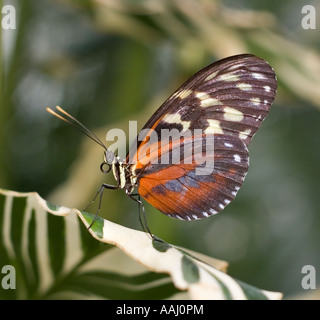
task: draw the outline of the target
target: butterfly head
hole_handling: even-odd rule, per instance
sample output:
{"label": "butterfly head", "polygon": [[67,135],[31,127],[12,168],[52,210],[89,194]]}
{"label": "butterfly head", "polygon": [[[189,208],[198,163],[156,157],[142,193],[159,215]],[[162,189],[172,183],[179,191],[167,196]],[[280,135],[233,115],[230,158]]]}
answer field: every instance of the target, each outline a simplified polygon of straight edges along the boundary
{"label": "butterfly head", "polygon": [[[115,157],[114,153],[113,152],[106,149],[103,154],[103,161],[100,166],[100,169],[102,173],[106,173],[110,172],[111,168],[113,167],[115,162],[116,162],[118,157]],[[108,167],[107,169],[105,168]]]}
{"label": "butterfly head", "polygon": [[113,152],[105,149],[104,153],[104,157],[103,161],[100,166],[100,171],[103,173],[108,173],[112,170],[114,177],[118,184],[119,188],[124,188],[125,184],[125,166],[123,160],[122,160],[117,156],[115,156]]}
{"label": "butterfly head", "polygon": [[108,150],[104,150],[104,157],[103,161],[100,166],[100,171],[103,173],[108,173],[112,170],[114,177],[117,182],[119,188],[125,188],[126,184],[126,167],[123,160],[121,159],[117,156],[115,156],[113,152]]}
{"label": "butterfly head", "polygon": [[115,159],[114,154],[114,153],[107,150],[105,152],[104,150],[103,161],[100,166],[100,171],[103,173],[109,173],[112,168],[114,164],[113,164]]}

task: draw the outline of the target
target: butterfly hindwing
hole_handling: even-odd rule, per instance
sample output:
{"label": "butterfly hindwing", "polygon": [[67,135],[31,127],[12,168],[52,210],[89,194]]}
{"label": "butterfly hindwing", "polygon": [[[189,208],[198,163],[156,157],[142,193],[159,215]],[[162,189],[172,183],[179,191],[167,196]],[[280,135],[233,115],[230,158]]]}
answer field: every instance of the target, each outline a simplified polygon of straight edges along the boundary
{"label": "butterfly hindwing", "polygon": [[[173,144],[173,148],[166,152],[164,157],[172,159],[176,150],[180,149],[181,159],[178,163],[172,162],[170,165],[149,163],[140,174],[138,189],[139,194],[160,211],[172,217],[189,220],[197,219],[207,217],[220,211],[233,200],[241,186],[248,169],[248,151],[246,146],[241,139],[234,137],[230,138],[220,134],[214,135],[209,134],[197,137],[193,136],[193,143],[189,143],[191,138],[185,140],[179,144]],[[189,159],[184,158],[185,152],[185,148],[195,144],[199,147],[193,148],[193,156]],[[207,146],[214,146],[214,150],[206,150]]]}

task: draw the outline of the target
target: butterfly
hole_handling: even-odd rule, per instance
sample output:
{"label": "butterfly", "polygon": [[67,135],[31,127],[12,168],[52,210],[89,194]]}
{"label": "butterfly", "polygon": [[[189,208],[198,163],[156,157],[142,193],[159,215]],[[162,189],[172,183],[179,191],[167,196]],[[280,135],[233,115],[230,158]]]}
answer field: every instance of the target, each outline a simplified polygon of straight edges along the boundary
{"label": "butterfly", "polygon": [[[196,73],[178,88],[160,107],[145,124],[125,159],[121,159],[108,149],[101,140],[76,119],[58,106],[56,112],[47,107],[48,111],[63,120],[72,124],[104,148],[104,160],[100,167],[101,171],[106,173],[112,170],[116,181],[116,185],[103,184],[97,193],[102,197],[103,189],[124,189],[129,197],[137,202],[144,209],[140,196],[168,217],[184,220],[193,220],[209,217],[224,209],[235,197],[243,182],[248,171],[249,163],[248,145],[269,111],[276,94],[277,82],[274,70],[265,60],[250,54],[242,54],[223,59],[209,65]],[[164,131],[167,136],[163,139]]]}

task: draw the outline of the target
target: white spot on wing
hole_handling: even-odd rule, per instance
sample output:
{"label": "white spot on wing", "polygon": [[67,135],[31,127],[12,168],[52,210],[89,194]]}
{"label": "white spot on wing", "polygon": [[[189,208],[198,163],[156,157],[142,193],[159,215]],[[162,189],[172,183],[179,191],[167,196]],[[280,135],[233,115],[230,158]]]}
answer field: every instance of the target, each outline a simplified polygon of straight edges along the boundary
{"label": "white spot on wing", "polygon": [[196,92],[196,97],[200,99],[201,100],[206,100],[210,98],[211,97],[207,94],[209,93],[203,92]]}
{"label": "white spot on wing", "polygon": [[205,217],[209,217],[209,214],[205,211],[202,212],[202,213]]}
{"label": "white spot on wing", "polygon": [[229,121],[238,122],[242,121],[244,116],[242,112],[234,108],[229,107],[225,107],[224,110],[224,116],[225,120]]}
{"label": "white spot on wing", "polygon": [[174,114],[167,114],[163,117],[163,121],[164,121],[170,124],[178,124],[182,125],[183,129],[182,131],[184,131],[188,130],[191,122],[189,121],[182,121],[181,118],[180,114],[176,113]]}
{"label": "white spot on wing", "polygon": [[217,105],[222,105],[222,102],[219,100],[215,98],[211,98],[206,92],[197,92],[196,95],[197,98],[200,99],[200,103],[201,107],[209,107]]}
{"label": "white spot on wing", "polygon": [[271,89],[270,86],[264,86],[264,90],[267,92],[270,92]]}
{"label": "white spot on wing", "polygon": [[211,214],[215,214],[218,212],[212,208],[209,209],[209,210]]}
{"label": "white spot on wing", "polygon": [[227,69],[229,70],[233,70],[239,68],[240,68],[244,65],[242,64],[236,64],[231,66]]}
{"label": "white spot on wing", "polygon": [[251,129],[246,129],[246,130],[239,133],[239,138],[241,139],[245,139],[250,135],[251,131]]}
{"label": "white spot on wing", "polygon": [[259,121],[261,121],[262,117],[262,115],[259,115],[256,120],[257,121],[261,120]]}
{"label": "white spot on wing", "polygon": [[255,105],[259,105],[261,102],[260,98],[256,97],[252,98],[249,100]]}
{"label": "white spot on wing", "polygon": [[238,75],[236,75],[233,73],[225,73],[227,74],[223,74],[220,76],[220,80],[223,81],[229,82],[238,81],[240,80]]}
{"label": "white spot on wing", "polygon": [[252,77],[259,80],[266,79],[266,78],[263,74],[259,73],[254,73],[253,72]]}
{"label": "white spot on wing", "polygon": [[184,99],[186,98],[193,93],[193,91],[189,89],[181,91],[178,95],[179,98]]}
{"label": "white spot on wing", "polygon": [[218,72],[218,71],[214,72],[213,72],[206,77],[204,81],[208,81],[214,78],[215,76],[216,78],[216,76]]}
{"label": "white spot on wing", "polygon": [[241,162],[241,158],[238,154],[234,154],[234,160],[237,162]]}
{"label": "white spot on wing", "polygon": [[229,148],[232,148],[233,146],[233,144],[225,142],[224,145]]}
{"label": "white spot on wing", "polygon": [[243,91],[250,91],[252,90],[252,86],[250,84],[246,83],[238,83],[237,86],[237,88]]}
{"label": "white spot on wing", "polygon": [[207,119],[208,123],[209,121],[209,126],[206,128],[205,133],[206,134],[223,134],[223,130],[222,129],[220,126],[220,122],[217,120],[211,119]]}

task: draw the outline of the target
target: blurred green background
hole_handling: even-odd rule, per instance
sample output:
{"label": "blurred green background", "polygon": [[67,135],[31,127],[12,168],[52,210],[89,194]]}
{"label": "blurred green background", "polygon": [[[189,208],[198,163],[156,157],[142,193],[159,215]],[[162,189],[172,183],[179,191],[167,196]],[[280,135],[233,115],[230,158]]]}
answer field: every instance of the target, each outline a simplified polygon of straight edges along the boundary
{"label": "blurred green background", "polygon": [[[45,111],[45,107],[59,105],[74,115],[103,140],[108,129],[119,128],[128,131],[128,120],[139,120],[139,129],[165,99],[187,78],[206,65],[220,58],[240,53],[252,53],[268,60],[275,70],[279,84],[277,97],[269,115],[250,145],[250,169],[244,184],[235,200],[219,215],[199,221],[185,222],[166,217],[146,203],[148,224],[153,233],[169,242],[230,262],[229,274],[238,279],[263,289],[284,292],[286,299],[311,293],[301,288],[301,267],[311,263],[320,274],[320,225],[319,202],[320,178],[320,111],[320,25],[314,30],[302,28],[302,6],[309,4],[314,5],[320,18],[320,8],[317,1],[272,1],[156,0],[24,0],[20,1],[0,1],[1,5],[13,4],[17,10],[16,30],[2,30],[0,137],[0,187],[20,191],[36,191],[44,198],[58,204],[83,209],[88,204],[103,181],[112,183],[113,175],[103,176],[99,171],[102,155],[102,149],[67,125],[54,118]],[[140,229],[137,206],[120,191],[105,191],[101,213],[103,217],[130,227]]]}

